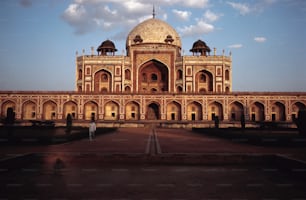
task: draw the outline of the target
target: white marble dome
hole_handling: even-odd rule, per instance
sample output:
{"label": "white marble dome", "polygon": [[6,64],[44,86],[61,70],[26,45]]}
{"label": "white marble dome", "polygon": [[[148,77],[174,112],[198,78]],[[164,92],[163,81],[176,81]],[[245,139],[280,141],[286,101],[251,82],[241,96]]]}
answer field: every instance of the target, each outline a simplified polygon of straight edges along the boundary
{"label": "white marble dome", "polygon": [[162,44],[169,43],[178,47],[181,48],[181,40],[179,35],[173,27],[172,27],[167,23],[161,20],[155,18],[151,18],[142,22],[132,29],[128,35],[126,43],[126,47],[128,47],[135,44],[155,44],[153,43]]}

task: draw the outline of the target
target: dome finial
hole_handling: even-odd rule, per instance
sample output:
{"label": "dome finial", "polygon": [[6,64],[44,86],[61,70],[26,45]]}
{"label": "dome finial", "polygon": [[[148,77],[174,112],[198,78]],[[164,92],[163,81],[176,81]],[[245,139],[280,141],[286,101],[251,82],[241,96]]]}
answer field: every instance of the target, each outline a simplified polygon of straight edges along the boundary
{"label": "dome finial", "polygon": [[153,19],[154,19],[156,14],[155,13],[155,6],[153,4],[153,11],[152,16],[153,14]]}

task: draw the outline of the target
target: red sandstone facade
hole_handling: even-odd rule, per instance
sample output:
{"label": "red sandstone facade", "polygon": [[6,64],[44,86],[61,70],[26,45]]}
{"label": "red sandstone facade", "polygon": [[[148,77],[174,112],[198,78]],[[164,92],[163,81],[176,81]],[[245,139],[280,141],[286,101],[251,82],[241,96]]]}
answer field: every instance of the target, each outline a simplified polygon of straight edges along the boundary
{"label": "red sandstone facade", "polygon": [[73,116],[75,123],[84,123],[93,118],[101,125],[116,126],[124,124],[138,124],[150,122],[155,122],[171,124],[184,124],[184,126],[209,126],[214,118],[218,117],[221,124],[226,125],[240,122],[242,114],[249,125],[256,122],[273,121],[282,122],[290,124],[300,109],[306,109],[306,93],[296,93],[284,92],[280,93],[256,92],[251,93],[243,92],[232,92],[232,55],[216,55],[216,48],[212,54],[206,43],[200,40],[196,41],[191,48],[192,55],[185,55],[181,50],[181,41],[179,36],[173,28],[163,21],[154,18],[145,21],[135,27],[128,35],[126,43],[126,55],[115,55],[116,49],[113,41],[105,40],[97,49],[99,55],[94,55],[93,48],[91,55],[85,55],[84,50],[82,55],[76,55],[76,91],[64,92],[36,92],[14,91],[0,91],[0,108],[1,118],[6,118],[7,108],[13,108],[16,115],[16,119],[24,123],[30,120],[52,120],[59,124],[63,124],[68,114]]}

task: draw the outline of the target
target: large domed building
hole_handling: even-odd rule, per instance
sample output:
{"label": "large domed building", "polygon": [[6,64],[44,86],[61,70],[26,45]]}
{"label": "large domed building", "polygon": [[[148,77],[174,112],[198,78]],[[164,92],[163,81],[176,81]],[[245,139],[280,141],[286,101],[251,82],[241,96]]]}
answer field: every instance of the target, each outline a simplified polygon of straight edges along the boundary
{"label": "large domed building", "polygon": [[100,126],[139,125],[152,121],[171,126],[206,127],[211,125],[213,120],[218,117],[222,126],[233,125],[233,123],[239,123],[243,115],[248,125],[256,125],[256,122],[275,121],[291,124],[298,111],[306,107],[306,94],[302,93],[232,92],[232,56],[223,54],[217,55],[216,48],[211,54],[211,49],[203,40],[199,39],[189,46],[191,55],[183,55],[181,39],[176,30],[167,23],[154,17],[140,23],[129,32],[126,41],[126,55],[116,55],[117,50],[115,42],[107,39],[97,46],[97,55],[92,47],[90,55],[85,55],[84,51],[76,56],[76,78],[75,91],[67,92],[38,92],[34,93],[21,91],[7,92],[1,92],[0,104],[1,116],[5,117],[8,108],[13,108],[18,120],[25,122],[29,120],[53,120],[58,124],[64,123],[67,115],[71,114],[75,122],[81,124],[94,118]]}

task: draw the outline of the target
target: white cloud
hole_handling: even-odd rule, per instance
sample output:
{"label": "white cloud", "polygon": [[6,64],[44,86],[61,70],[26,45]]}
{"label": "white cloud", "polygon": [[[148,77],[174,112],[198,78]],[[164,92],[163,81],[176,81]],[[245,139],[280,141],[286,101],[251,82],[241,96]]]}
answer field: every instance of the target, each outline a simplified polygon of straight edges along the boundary
{"label": "white cloud", "polygon": [[119,0],[75,0],[74,3],[70,4],[66,9],[62,15],[61,18],[75,29],[75,33],[80,34],[84,34],[93,30],[101,29],[105,31],[114,30],[119,28],[128,29],[136,24],[141,20],[147,19],[150,13],[152,18],[151,12],[148,12],[148,9],[152,9],[152,5],[135,0],[128,0],[123,2]]}
{"label": "white cloud", "polygon": [[172,11],[175,15],[177,17],[185,21],[188,21],[190,16],[191,16],[191,12],[187,11],[183,11],[175,9],[172,10]]}
{"label": "white cloud", "polygon": [[214,25],[212,23],[218,20],[222,15],[223,14],[217,14],[209,10],[207,10],[203,15],[201,18],[197,18],[195,19],[196,23],[188,26],[180,27],[179,26],[178,30],[182,36],[198,36],[203,34],[207,34],[214,31],[215,29]]}
{"label": "white cloud", "polygon": [[64,11],[64,15],[71,19],[72,21],[77,20],[78,20],[87,13],[86,12],[86,11],[83,5],[77,4],[70,4],[66,10]]}
{"label": "white cloud", "polygon": [[214,30],[214,26],[213,25],[208,23],[201,19],[200,21],[199,19],[195,25],[185,26],[182,28],[178,28],[179,32],[183,35],[181,36],[186,36],[199,35],[206,34],[213,31]]}
{"label": "white cloud", "polygon": [[223,15],[221,14],[217,14],[209,10],[208,10],[204,13],[204,17],[207,21],[212,22],[216,21]]}
{"label": "white cloud", "polygon": [[[209,0],[188,0],[190,1],[182,0],[123,0],[72,0],[72,3],[68,6],[61,16],[63,20],[74,28],[75,33],[80,34],[84,34],[96,30],[120,32],[122,28],[124,31],[129,30],[138,23],[153,16],[152,13],[153,5],[159,5],[155,7],[157,18],[165,20],[167,19],[167,12],[161,8],[184,6],[187,8],[206,8],[209,4]],[[182,20],[186,21],[191,17],[191,12],[175,9],[174,8],[173,13]],[[196,26],[200,25],[204,24],[200,22]],[[208,29],[210,28],[208,22],[207,25]],[[210,22],[208,19],[205,21]],[[208,16],[210,19],[212,16]]]}
{"label": "white cloud", "polygon": [[209,2],[209,0],[182,0],[181,2],[185,4],[186,6],[193,7],[198,7],[203,8],[208,6]]}
{"label": "white cloud", "polygon": [[229,45],[228,48],[235,49],[241,48],[244,46],[241,44],[231,44],[233,45]]}
{"label": "white cloud", "polygon": [[[185,6],[195,8],[204,8],[208,6],[209,4],[209,0],[154,0],[156,1],[151,1],[151,4],[159,5],[160,6],[166,5],[175,6],[173,5],[182,6],[182,5]],[[140,0],[144,2],[147,1],[149,0]]]}
{"label": "white cloud", "polygon": [[270,6],[278,2],[278,0],[257,0],[256,3],[249,5],[251,4],[241,3],[237,3],[228,1],[227,4],[231,6],[232,8],[236,10],[242,15],[246,15],[252,13],[258,13],[263,11]]}
{"label": "white cloud", "polygon": [[139,2],[141,1],[131,0],[126,0],[128,1],[123,1],[123,3],[122,4],[125,9],[127,9],[127,12],[139,13],[143,13],[145,11],[152,10],[152,5],[145,3]]}
{"label": "white cloud", "polygon": [[266,38],[264,37],[255,37],[254,40],[255,41],[259,43],[262,43],[266,41]]}
{"label": "white cloud", "polygon": [[241,15],[245,15],[251,12],[251,9],[249,5],[244,3],[237,3],[231,2],[227,2],[227,4],[228,4],[233,8],[236,10],[238,10]]}

